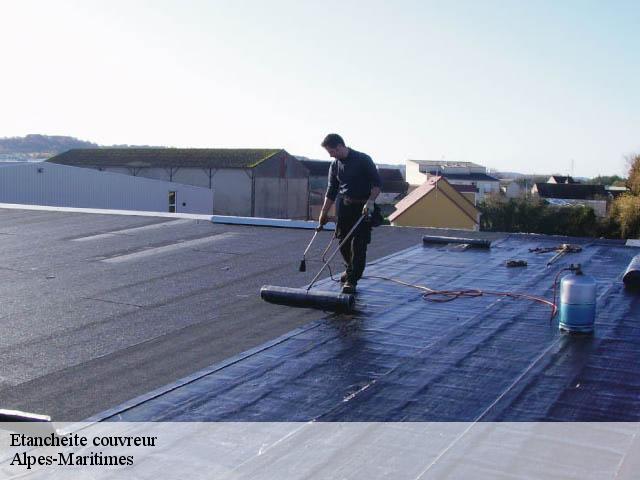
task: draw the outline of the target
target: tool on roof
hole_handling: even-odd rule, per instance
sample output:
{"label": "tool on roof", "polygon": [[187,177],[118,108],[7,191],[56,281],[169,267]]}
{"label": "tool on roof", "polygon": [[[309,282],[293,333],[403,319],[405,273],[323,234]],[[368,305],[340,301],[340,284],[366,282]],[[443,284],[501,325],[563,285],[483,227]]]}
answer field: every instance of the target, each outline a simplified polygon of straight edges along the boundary
{"label": "tool on roof", "polygon": [[511,268],[518,267],[525,267],[528,265],[527,261],[523,260],[518,260],[512,259],[505,262],[506,266]]}
{"label": "tool on roof", "polygon": [[303,254],[302,259],[300,263],[299,270],[301,272],[305,272],[306,270],[306,256],[311,246],[316,238],[318,233],[324,228],[321,224],[320,226],[316,227],[315,230],[314,234],[311,240],[307,246]]}
{"label": "tool on roof", "polygon": [[542,247],[530,248],[528,252],[535,253],[543,253],[556,252],[556,255],[547,262],[547,266],[551,265],[557,260],[563,256],[568,253],[578,253],[582,251],[582,247],[578,245],[574,245],[564,243],[554,247]]}
{"label": "tool on roof", "polygon": [[[340,249],[351,237],[358,227],[367,216],[365,213],[358,220],[328,259],[324,261],[322,267],[306,288],[294,288],[266,285],[261,288],[260,293],[262,299],[271,303],[293,306],[316,308],[324,310],[332,310],[338,312],[350,312],[353,308],[355,304],[355,298],[353,294],[347,294],[335,292],[317,290],[313,291],[311,289],[325,269],[333,259]],[[305,251],[306,256],[309,247]]]}

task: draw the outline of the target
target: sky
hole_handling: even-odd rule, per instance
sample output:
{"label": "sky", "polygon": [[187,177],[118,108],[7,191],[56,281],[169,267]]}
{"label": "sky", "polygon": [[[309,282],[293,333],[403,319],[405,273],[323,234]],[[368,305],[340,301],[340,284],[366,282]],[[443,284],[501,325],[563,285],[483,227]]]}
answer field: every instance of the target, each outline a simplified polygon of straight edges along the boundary
{"label": "sky", "polygon": [[133,144],[222,148],[284,148],[291,154],[329,160],[320,144],[326,133],[339,132],[351,147],[370,154],[377,163],[400,164],[409,159],[443,159],[475,162],[500,171],[572,174],[576,176],[623,175],[627,172],[625,156],[640,151],[640,5],[639,1],[544,0],[352,1],[258,0],[50,1],[0,1],[0,138],[31,133],[72,136],[102,144]]}

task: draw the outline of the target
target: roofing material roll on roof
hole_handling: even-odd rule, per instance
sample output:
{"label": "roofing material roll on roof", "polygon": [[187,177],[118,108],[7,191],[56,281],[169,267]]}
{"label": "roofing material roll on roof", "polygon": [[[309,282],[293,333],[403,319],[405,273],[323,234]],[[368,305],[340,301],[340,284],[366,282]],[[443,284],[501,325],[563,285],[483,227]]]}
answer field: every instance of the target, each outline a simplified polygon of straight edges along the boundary
{"label": "roofing material roll on roof", "polygon": [[492,243],[488,240],[482,239],[467,238],[426,235],[423,238],[423,243],[426,244],[430,243],[443,244],[453,243],[462,244],[467,244],[479,248],[490,248]]}
{"label": "roofing material roll on roof", "polygon": [[636,255],[631,261],[624,274],[623,279],[625,286],[632,288],[640,288],[640,255]]}
{"label": "roofing material roll on roof", "polygon": [[310,290],[295,288],[265,285],[261,289],[260,293],[263,300],[272,303],[290,306],[304,307],[308,307],[344,313],[348,313],[352,311],[355,304],[355,299],[354,295],[326,291]]}

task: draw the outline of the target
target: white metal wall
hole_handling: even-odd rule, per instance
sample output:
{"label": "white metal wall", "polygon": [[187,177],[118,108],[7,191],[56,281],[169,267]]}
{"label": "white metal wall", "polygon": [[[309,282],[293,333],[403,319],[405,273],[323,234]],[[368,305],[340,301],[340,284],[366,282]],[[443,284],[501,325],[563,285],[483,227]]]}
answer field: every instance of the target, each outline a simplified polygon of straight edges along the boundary
{"label": "white metal wall", "polygon": [[[220,169],[212,171],[211,180],[209,176],[209,169],[202,168],[182,167],[173,169],[173,183],[177,182],[183,185],[194,185],[200,188],[208,188],[210,180],[214,194],[214,214],[228,215],[251,216],[251,196],[252,182],[249,169]],[[136,178],[147,178],[168,181],[170,177],[170,168],[151,168],[143,167],[135,170]],[[115,172],[129,175],[133,175],[134,169],[126,167],[105,167],[104,172]]]}
{"label": "white metal wall", "polygon": [[423,184],[426,180],[427,176],[420,171],[420,167],[418,163],[411,160],[406,160],[406,180],[409,184],[414,186]]}
{"label": "white metal wall", "polygon": [[49,163],[30,163],[16,165],[0,166],[0,202],[11,203],[86,208],[115,209],[146,211],[169,212],[169,191],[176,191],[176,212],[183,213],[213,214],[213,190],[187,185],[107,172],[100,172],[92,169],[73,167]]}

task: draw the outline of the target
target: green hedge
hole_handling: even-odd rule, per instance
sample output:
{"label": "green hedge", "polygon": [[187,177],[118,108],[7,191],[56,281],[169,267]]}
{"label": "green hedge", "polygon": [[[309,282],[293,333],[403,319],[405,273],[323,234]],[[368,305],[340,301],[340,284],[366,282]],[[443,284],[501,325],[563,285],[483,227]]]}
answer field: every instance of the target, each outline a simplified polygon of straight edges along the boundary
{"label": "green hedge", "polygon": [[552,206],[538,199],[512,199],[494,198],[480,204],[481,216],[480,228],[484,231],[515,232],[586,237],[601,237],[618,238],[620,234],[619,228],[616,222],[610,219],[598,220],[592,208],[581,206],[570,206],[562,207]]}

